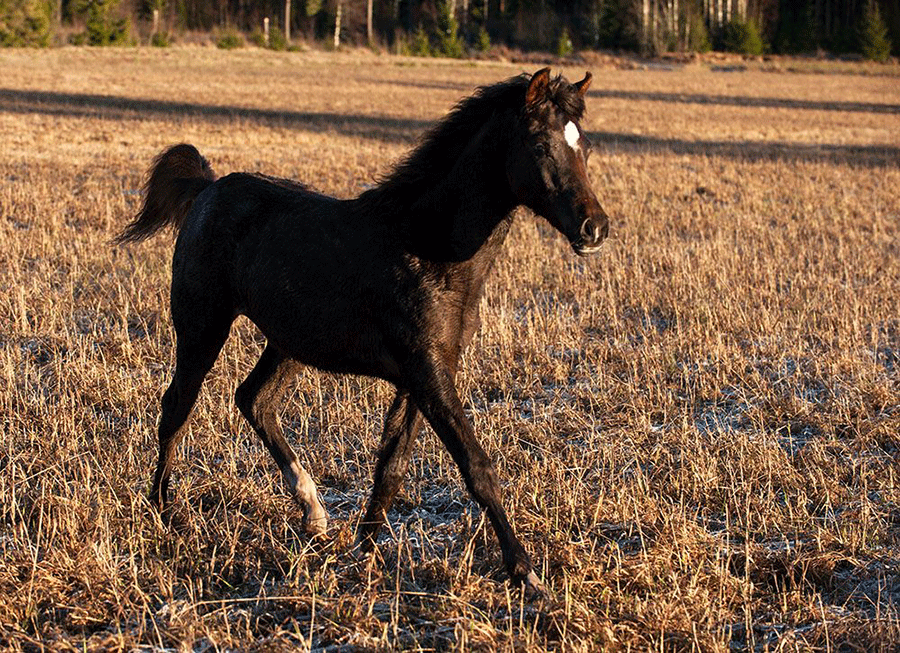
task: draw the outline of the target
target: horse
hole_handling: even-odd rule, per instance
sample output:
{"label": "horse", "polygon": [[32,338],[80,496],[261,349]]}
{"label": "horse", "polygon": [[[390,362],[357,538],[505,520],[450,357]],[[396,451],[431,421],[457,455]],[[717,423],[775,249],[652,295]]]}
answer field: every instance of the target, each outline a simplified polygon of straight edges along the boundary
{"label": "horse", "polygon": [[407,470],[417,435],[426,419],[458,465],[468,491],[489,517],[510,579],[532,598],[546,592],[503,508],[499,480],[491,460],[477,440],[454,383],[461,355],[477,330],[479,304],[486,279],[508,233],[517,207],[524,205],[562,233],[578,256],[597,252],[608,233],[608,219],[586,177],[590,144],[580,126],[591,75],[574,84],[546,68],[483,87],[457,104],[379,184],[346,201],[320,194],[300,183],[257,174],[235,173],[217,179],[206,159],[191,144],[178,144],[161,153],[151,166],[140,211],[117,237],[118,244],[141,241],[168,227],[177,234],[172,262],[171,315],[176,337],[176,370],[162,398],[158,432],[159,455],[149,499],[160,512],[167,506],[174,452],[204,379],[221,350],[238,315],[249,317],[267,339],[258,363],[235,391],[235,403],[275,459],[287,488],[302,507],[302,526],[313,535],[325,534],[328,517],[312,479],[284,437],[277,413],[279,397],[300,366],[383,379],[397,388],[386,415],[368,505],[356,532],[360,551],[370,552]]}

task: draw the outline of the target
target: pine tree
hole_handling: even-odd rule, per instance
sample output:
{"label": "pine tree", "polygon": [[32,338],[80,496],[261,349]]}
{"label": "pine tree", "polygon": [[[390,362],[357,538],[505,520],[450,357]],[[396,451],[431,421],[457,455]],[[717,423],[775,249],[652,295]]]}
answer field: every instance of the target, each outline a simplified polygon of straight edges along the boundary
{"label": "pine tree", "polygon": [[881,16],[877,0],[867,0],[860,28],[860,49],[863,55],[868,59],[880,62],[886,61],[890,55],[892,45],[888,37],[887,27]]}
{"label": "pine tree", "polygon": [[753,19],[745,21],[736,19],[731,21],[724,26],[722,41],[723,48],[727,51],[750,55],[761,55],[766,49],[758,27]]}
{"label": "pine tree", "polygon": [[117,17],[118,13],[119,0],[82,0],[78,6],[79,10],[85,17],[85,23],[86,31],[84,35],[87,44],[95,46],[124,45],[128,42],[129,34],[129,24],[126,18]]}
{"label": "pine tree", "polygon": [[454,13],[454,0],[443,0],[439,3],[438,10],[438,48],[440,53],[444,56],[455,58],[460,58],[464,56],[464,49],[462,41],[459,35],[459,25]]}
{"label": "pine tree", "polygon": [[50,46],[51,34],[51,11],[49,3],[38,0],[10,0],[0,3],[0,46],[5,47],[17,46],[44,47]]}
{"label": "pine tree", "polygon": [[709,52],[712,48],[708,30],[702,15],[698,11],[690,10],[686,18],[687,35],[686,44],[687,50],[691,52],[698,52],[702,53]]}
{"label": "pine tree", "polygon": [[636,49],[639,45],[637,36],[639,32],[634,13],[633,5],[626,0],[601,0],[601,5],[599,10],[597,42],[600,47],[623,49]]}

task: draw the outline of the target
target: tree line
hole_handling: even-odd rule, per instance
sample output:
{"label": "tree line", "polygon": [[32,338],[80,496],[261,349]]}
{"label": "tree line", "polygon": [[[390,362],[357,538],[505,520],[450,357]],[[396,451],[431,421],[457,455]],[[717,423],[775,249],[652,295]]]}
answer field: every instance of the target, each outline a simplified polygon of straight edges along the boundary
{"label": "tree line", "polygon": [[218,33],[220,46],[240,45],[247,35],[260,45],[283,49],[299,41],[321,41],[330,45],[370,45],[410,54],[441,54],[454,57],[495,45],[568,54],[579,49],[601,49],[639,52],[646,55],[716,49],[754,54],[831,52],[837,54],[858,53],[869,58],[884,60],[900,45],[900,0],[261,0],[0,0],[0,45],[50,45],[65,31],[73,41],[99,45],[150,41],[156,45],[167,45],[174,35],[188,31],[208,31]]}

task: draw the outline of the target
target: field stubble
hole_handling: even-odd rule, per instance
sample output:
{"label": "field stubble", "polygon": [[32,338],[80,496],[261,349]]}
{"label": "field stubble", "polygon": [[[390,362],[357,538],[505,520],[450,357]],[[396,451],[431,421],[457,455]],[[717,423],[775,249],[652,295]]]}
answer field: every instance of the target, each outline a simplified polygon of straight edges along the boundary
{"label": "field stubble", "polygon": [[350,197],[385,173],[424,128],[475,87],[521,71],[508,65],[419,65],[389,57],[182,50],[105,52],[67,49],[46,52],[0,52],[0,317],[0,416],[0,645],[14,649],[213,648],[640,650],[896,650],[900,641],[900,315],[900,194],[900,97],[891,78],[752,72],[596,70],[584,127],[596,143],[589,170],[599,199],[612,217],[610,242],[598,257],[579,260],[549,227],[522,212],[481,304],[483,326],[466,358],[459,385],[477,432],[498,466],[509,511],[554,598],[531,606],[505,584],[496,542],[433,434],[425,432],[374,562],[354,562],[348,553],[367,492],[389,388],[382,382],[304,372],[283,408],[290,439],[320,486],[333,520],[329,542],[314,544],[299,532],[299,510],[283,493],[275,467],[232,403],[233,391],[261,353],[262,340],[251,324],[240,319],[204,387],[175,467],[177,530],[167,529],[150,511],[145,496],[156,453],[154,427],[174,356],[167,301],[172,240],[162,236],[140,246],[114,249],[108,240],[135,213],[144,172],[157,151],[180,140],[195,143],[220,174],[244,169],[295,178],[331,194]]}

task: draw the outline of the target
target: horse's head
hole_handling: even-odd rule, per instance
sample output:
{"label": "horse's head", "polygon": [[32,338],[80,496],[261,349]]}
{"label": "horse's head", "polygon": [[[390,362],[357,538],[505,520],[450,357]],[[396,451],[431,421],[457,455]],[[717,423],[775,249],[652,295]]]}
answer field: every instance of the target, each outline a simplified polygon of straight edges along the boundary
{"label": "horse's head", "polygon": [[598,202],[587,177],[587,162],[591,146],[579,125],[584,109],[584,96],[591,82],[590,72],[582,81],[572,84],[560,77],[551,80],[549,67],[532,75],[526,91],[523,110],[517,119],[517,135],[513,137],[507,161],[507,174],[511,188],[518,201],[546,219],[567,238],[576,253],[584,255],[598,251],[608,232],[608,217]]}

